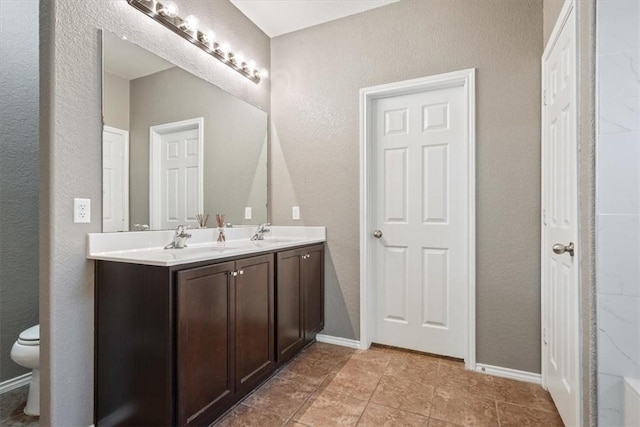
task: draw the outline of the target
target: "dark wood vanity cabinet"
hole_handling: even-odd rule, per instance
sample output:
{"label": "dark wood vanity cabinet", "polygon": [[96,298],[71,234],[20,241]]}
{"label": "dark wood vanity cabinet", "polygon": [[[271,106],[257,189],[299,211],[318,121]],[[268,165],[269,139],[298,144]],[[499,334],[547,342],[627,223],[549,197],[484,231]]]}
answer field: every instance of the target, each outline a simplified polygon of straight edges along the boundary
{"label": "dark wood vanity cabinet", "polygon": [[177,367],[178,425],[209,425],[240,397],[245,395],[273,371],[275,364],[273,347],[274,337],[274,321],[273,298],[274,269],[273,255],[269,254],[215,265],[185,270],[177,272]]}
{"label": "dark wood vanity cabinet", "polygon": [[233,315],[234,297],[233,262],[182,271],[177,273],[177,362],[177,396],[178,424],[183,425],[197,425],[199,421],[213,420],[218,412],[227,405],[232,404],[234,399],[234,385],[233,381],[234,363],[233,341],[234,319]]}
{"label": "dark wood vanity cabinet", "polygon": [[317,333],[323,329],[324,325],[324,245],[316,245],[277,253],[277,283],[276,287],[277,313],[277,359],[279,363],[289,359],[308,343],[314,340]]}
{"label": "dark wood vanity cabinet", "polygon": [[[323,244],[283,252],[233,259],[223,262],[203,262],[185,266],[161,267],[105,261],[96,261],[96,372],[95,421],[98,426],[125,425],[165,426],[170,425],[207,426],[274,373],[279,353],[280,326],[276,332],[276,319],[281,319],[276,302],[276,283],[287,283],[292,273],[294,286],[278,289],[278,298],[283,298],[290,290],[298,308],[281,305],[288,319],[295,317],[294,325],[301,340],[287,355],[292,356],[322,328],[323,308]],[[286,258],[281,264],[281,256],[289,252],[297,252],[298,268],[287,268]]]}

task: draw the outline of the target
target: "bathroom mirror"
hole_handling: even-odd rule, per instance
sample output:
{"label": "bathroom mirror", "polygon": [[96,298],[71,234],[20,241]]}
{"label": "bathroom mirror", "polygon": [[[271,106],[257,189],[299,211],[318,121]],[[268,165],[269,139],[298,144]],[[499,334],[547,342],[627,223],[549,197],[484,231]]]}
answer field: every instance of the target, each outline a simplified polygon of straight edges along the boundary
{"label": "bathroom mirror", "polygon": [[198,214],[209,215],[207,227],[216,227],[215,213],[225,214],[225,221],[234,224],[255,224],[267,221],[267,113],[207,82],[150,52],[108,31],[103,31],[103,232],[132,231],[143,229],[173,229],[182,223],[196,229],[199,225]]}

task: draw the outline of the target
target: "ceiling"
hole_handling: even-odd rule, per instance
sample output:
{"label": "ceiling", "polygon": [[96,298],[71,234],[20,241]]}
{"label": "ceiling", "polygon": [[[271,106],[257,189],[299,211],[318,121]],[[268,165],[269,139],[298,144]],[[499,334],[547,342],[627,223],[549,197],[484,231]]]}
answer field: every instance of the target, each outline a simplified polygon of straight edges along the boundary
{"label": "ceiling", "polygon": [[230,0],[234,5],[270,37],[274,37],[323,23],[338,19],[397,2],[398,0]]}
{"label": "ceiling", "polygon": [[123,39],[108,31],[104,31],[104,43],[103,47],[104,57],[104,70],[127,80],[130,80],[152,74],[174,67],[173,64],[138,46]]}

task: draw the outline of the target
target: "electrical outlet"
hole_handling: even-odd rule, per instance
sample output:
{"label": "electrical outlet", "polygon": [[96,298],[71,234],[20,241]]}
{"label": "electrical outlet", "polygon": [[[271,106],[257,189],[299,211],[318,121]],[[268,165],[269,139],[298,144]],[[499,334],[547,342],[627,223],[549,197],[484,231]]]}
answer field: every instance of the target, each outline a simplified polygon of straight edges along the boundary
{"label": "electrical outlet", "polygon": [[293,207],[292,208],[292,219],[295,220],[300,220],[300,207],[296,206],[295,206]]}
{"label": "electrical outlet", "polygon": [[250,207],[245,207],[245,219],[248,220],[252,219],[252,208]]}
{"label": "electrical outlet", "polygon": [[74,223],[91,223],[91,200],[89,199],[74,198]]}

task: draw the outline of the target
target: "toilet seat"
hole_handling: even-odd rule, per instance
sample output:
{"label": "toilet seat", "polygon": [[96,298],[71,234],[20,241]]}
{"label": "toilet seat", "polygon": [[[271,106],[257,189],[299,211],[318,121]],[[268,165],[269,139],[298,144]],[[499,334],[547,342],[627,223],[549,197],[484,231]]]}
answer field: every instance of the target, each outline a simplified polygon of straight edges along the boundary
{"label": "toilet seat", "polygon": [[22,345],[29,346],[35,346],[39,345],[39,324],[29,328],[22,332],[19,336],[17,342]]}

